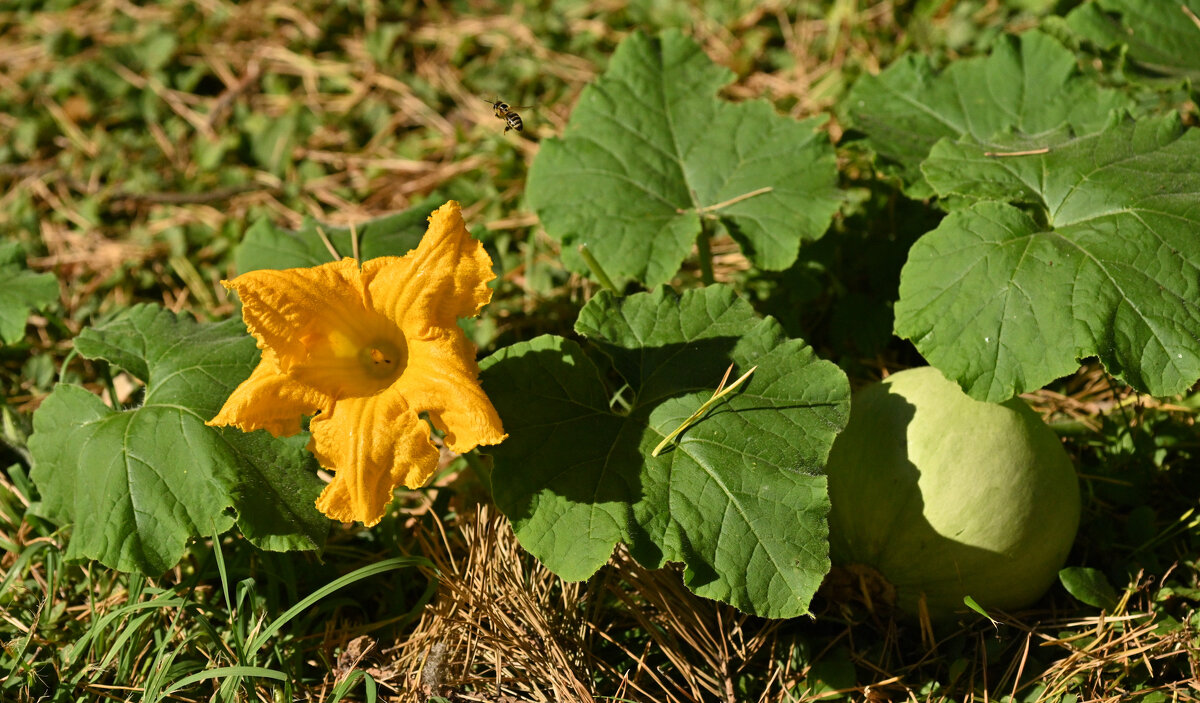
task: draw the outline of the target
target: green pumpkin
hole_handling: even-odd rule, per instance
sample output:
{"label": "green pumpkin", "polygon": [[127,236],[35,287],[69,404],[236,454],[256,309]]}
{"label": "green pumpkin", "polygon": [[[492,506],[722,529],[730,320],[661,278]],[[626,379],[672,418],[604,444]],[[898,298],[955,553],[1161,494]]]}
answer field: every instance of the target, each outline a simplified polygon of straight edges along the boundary
{"label": "green pumpkin", "polygon": [[1080,496],[1075,471],[1058,438],[1020,398],[998,405],[973,400],[932,366],[902,371],[854,395],[849,423],[832,448],[827,469],[832,507],[830,515],[831,557],[835,565],[861,564],[875,568],[894,587],[898,608],[916,616],[922,598],[932,619],[941,619],[964,609],[963,598],[969,595],[985,609],[1013,610],[1033,604],[1052,585],[1074,541],[1080,517]]}

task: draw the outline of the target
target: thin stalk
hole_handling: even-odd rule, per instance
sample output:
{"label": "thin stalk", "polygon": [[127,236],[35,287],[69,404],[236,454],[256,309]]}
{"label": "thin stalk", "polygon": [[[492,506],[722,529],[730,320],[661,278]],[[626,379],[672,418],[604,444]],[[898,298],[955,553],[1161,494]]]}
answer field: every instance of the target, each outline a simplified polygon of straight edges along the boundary
{"label": "thin stalk", "polygon": [[111,370],[107,365],[102,368],[103,379],[109,398],[109,406],[115,410],[120,410],[120,403]]}
{"label": "thin stalk", "polygon": [[335,248],[330,239],[322,227],[317,226],[317,232],[321,240],[331,255],[334,261],[339,261],[342,257]]}
{"label": "thin stalk", "polygon": [[705,285],[712,285],[715,281],[712,263],[712,255],[709,226],[707,220],[701,218],[701,231],[697,239],[697,244],[699,255],[699,261],[701,272],[701,279]]}
{"label": "thin stalk", "polygon": [[537,239],[536,234],[531,232],[525,242],[525,259],[524,263],[525,269],[525,284],[523,287],[523,295],[527,309],[533,309],[536,303],[533,292],[531,282],[536,280],[535,270],[537,265]]}
{"label": "thin stalk", "polygon": [[580,254],[596,279],[603,287],[616,295],[620,297],[621,293],[616,287],[589,249],[586,244],[580,244],[578,250]]}
{"label": "thin stalk", "polygon": [[695,211],[701,214],[704,214],[716,211],[754,197],[772,192],[774,187],[766,186],[743,194],[719,203],[699,208]]}
{"label": "thin stalk", "polygon": [[60,367],[58,378],[58,383],[63,383],[68,369],[69,365],[78,354],[77,350],[73,346],[72,348],[65,357]]}

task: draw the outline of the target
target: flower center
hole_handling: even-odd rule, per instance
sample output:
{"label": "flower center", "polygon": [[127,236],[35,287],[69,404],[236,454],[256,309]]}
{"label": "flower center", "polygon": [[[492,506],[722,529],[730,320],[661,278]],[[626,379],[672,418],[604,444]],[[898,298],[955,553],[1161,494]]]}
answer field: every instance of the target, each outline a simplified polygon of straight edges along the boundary
{"label": "flower center", "polygon": [[358,352],[358,361],[369,376],[380,379],[388,379],[396,376],[403,370],[406,360],[406,355],[403,349],[387,339],[376,339]]}

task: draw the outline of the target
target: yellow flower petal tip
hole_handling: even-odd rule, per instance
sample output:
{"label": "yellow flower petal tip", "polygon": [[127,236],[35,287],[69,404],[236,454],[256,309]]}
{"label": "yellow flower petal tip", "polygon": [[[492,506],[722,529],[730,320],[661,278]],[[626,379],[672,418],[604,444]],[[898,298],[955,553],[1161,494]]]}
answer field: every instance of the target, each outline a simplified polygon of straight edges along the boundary
{"label": "yellow flower petal tip", "polygon": [[480,386],[474,348],[457,324],[457,318],[474,316],[491,299],[492,262],[481,244],[469,235],[458,202],[449,201],[430,216],[428,230],[417,248],[400,257],[380,257],[361,264],[349,258],[309,268],[252,271],[222,283],[241,297],[245,322],[264,354],[257,368],[232,394],[209,425],[232,425],[244,431],[263,429],[279,437],[299,432],[303,415],[312,415],[310,450],[335,476],[317,501],[317,508],[333,519],[373,526],[382,518],[397,486],[422,487],[437,469],[439,453],[420,414],[426,413],[454,451],[464,452],[482,444],[497,444],[506,437],[495,409]]}

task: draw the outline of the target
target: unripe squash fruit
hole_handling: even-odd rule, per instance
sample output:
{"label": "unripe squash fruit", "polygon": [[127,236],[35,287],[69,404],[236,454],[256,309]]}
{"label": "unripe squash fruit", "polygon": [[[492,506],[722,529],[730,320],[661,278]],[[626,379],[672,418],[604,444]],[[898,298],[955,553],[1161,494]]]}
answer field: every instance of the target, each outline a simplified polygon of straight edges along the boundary
{"label": "unripe squash fruit", "polygon": [[1013,610],[1033,604],[1053,583],[1074,541],[1080,517],[1080,495],[1073,465],[1053,431],[1019,397],[1000,405],[973,400],[932,366],[899,372],[854,394],[849,423],[834,443],[826,469],[832,506],[829,521],[832,561],[836,565],[860,564],[875,568],[894,588],[899,609],[916,616],[921,598],[935,621],[964,609],[963,597],[969,595],[985,609]]}

